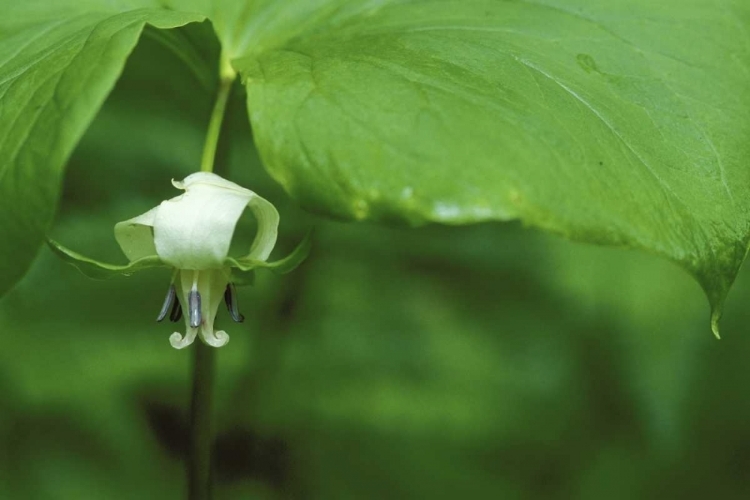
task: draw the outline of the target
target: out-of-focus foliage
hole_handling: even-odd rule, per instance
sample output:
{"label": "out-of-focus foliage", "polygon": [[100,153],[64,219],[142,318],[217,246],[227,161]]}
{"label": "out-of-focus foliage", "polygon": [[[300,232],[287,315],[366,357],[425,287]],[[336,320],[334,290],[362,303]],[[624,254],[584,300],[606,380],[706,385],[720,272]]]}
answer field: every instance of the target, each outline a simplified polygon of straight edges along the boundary
{"label": "out-of-focus foliage", "polygon": [[[642,254],[573,244],[514,225],[491,224],[460,228],[429,227],[417,230],[333,223],[299,212],[264,174],[249,139],[240,87],[233,98],[220,161],[226,175],[276,202],[282,216],[279,255],[292,248],[312,224],[318,228],[312,255],[295,273],[281,277],[259,273],[255,287],[241,289],[240,304],[247,322],[234,325],[224,313],[219,320],[233,338],[219,353],[215,461],[218,499],[343,498],[369,499],[396,498],[610,499],[711,497],[740,499],[750,497],[750,399],[743,381],[750,378],[747,302],[750,298],[750,276],[742,274],[729,304],[724,341],[714,341],[703,328],[708,312],[697,285],[673,265]],[[94,283],[45,251],[19,287],[0,302],[0,498],[78,500],[82,498],[183,498],[189,356],[168,345],[171,325],[153,322],[170,281],[168,270]],[[111,226],[172,195],[168,180],[191,172],[200,153],[208,110],[186,97],[199,83],[148,37],[143,41],[118,88],[73,157],[55,235],[105,260],[120,258]],[[249,245],[252,226],[249,221],[240,228],[238,245]],[[173,82],[159,78],[152,65],[178,76]]]}

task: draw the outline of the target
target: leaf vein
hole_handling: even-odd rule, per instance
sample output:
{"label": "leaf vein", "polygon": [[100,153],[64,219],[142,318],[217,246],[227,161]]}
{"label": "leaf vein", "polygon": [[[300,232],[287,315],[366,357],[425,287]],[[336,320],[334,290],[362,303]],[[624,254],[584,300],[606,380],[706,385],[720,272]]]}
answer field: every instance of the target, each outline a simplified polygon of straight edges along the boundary
{"label": "leaf vein", "polygon": [[617,130],[609,121],[608,119],[576,92],[571,88],[547,72],[528,61],[513,55],[518,62],[536,71],[556,84],[579,102],[599,119],[627,149],[633,153],[633,154],[658,183],[666,194],[671,196],[682,204],[686,205],[682,199],[677,194],[658,174],[654,169],[642,156]]}

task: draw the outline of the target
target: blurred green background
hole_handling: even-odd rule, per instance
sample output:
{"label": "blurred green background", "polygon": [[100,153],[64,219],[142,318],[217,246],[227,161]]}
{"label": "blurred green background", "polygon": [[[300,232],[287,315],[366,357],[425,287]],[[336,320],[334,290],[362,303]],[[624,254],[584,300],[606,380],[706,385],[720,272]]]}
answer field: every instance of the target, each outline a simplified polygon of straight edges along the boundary
{"label": "blurred green background", "polygon": [[[669,263],[640,253],[575,244],[513,224],[408,229],[334,222],[300,211],[263,171],[252,143],[239,84],[231,102],[219,157],[220,172],[275,202],[282,215],[278,255],[292,248],[312,225],[317,229],[312,257],[290,276],[260,274],[256,286],[239,291],[245,323],[235,324],[221,311],[217,323],[232,339],[219,353],[215,459],[216,499],[346,498],[488,498],[517,499],[750,498],[750,367],[747,329],[750,274],[742,273],[729,299],[721,342],[710,334],[707,303],[693,280]],[[183,499],[190,353],[170,348],[167,337],[184,326],[153,322],[169,283],[169,272],[146,272],[107,282],[90,281],[43,249],[32,271],[15,290],[0,301],[0,499]],[[210,75],[217,49],[208,25],[196,25],[164,34],[148,30],[130,60],[121,81],[71,160],[54,234],[64,245],[105,260],[123,261],[113,237],[112,226],[177,194],[168,181],[197,169],[216,82]],[[252,222],[243,221],[237,235],[239,245],[252,241]],[[190,49],[179,54],[167,48],[170,40]]]}

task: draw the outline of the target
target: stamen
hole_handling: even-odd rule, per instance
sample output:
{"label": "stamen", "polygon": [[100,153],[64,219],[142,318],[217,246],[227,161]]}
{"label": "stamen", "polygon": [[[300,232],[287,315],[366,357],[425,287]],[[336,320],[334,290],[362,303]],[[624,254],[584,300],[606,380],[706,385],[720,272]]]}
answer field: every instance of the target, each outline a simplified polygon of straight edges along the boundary
{"label": "stamen", "polygon": [[181,319],[183,315],[181,303],[180,303],[178,299],[174,304],[172,310],[170,314],[170,321],[173,322],[177,322]]}
{"label": "stamen", "polygon": [[189,318],[191,327],[196,328],[200,326],[202,322],[201,307],[201,296],[197,289],[198,277],[198,271],[195,270],[192,288],[188,296]]}
{"label": "stamen", "polygon": [[156,320],[157,322],[161,322],[166,317],[169,310],[173,307],[175,300],[176,294],[176,290],[174,284],[171,284],[168,291],[161,309]]}
{"label": "stamen", "polygon": [[202,322],[201,311],[201,297],[199,292],[195,290],[191,290],[188,297],[189,305],[189,311],[190,327],[196,328],[200,326]]}
{"label": "stamen", "polygon": [[230,315],[235,322],[240,323],[244,321],[244,317],[239,311],[236,296],[236,289],[233,283],[228,283],[224,294],[225,302]]}

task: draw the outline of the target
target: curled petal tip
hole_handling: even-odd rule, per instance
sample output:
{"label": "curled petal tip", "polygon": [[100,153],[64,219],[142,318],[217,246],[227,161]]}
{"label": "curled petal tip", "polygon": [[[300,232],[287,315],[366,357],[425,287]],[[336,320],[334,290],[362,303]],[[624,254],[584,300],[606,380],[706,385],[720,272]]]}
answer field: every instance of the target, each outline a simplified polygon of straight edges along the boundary
{"label": "curled petal tip", "polygon": [[169,341],[172,347],[176,349],[182,349],[190,345],[194,342],[197,331],[193,330],[188,332],[183,336],[179,332],[175,332],[169,337]]}
{"label": "curled petal tip", "polygon": [[218,348],[223,346],[227,344],[230,338],[228,334],[224,331],[216,331],[206,335],[202,335],[203,341],[209,346]]}

